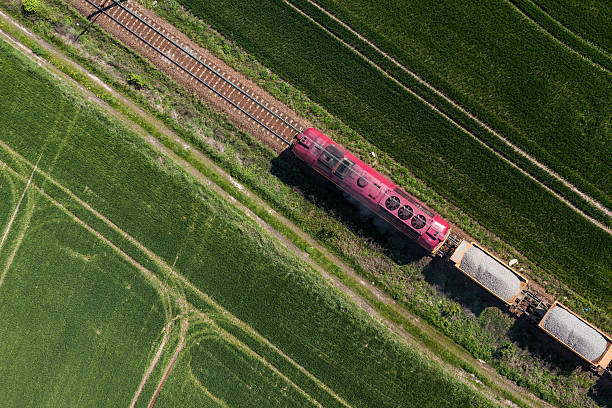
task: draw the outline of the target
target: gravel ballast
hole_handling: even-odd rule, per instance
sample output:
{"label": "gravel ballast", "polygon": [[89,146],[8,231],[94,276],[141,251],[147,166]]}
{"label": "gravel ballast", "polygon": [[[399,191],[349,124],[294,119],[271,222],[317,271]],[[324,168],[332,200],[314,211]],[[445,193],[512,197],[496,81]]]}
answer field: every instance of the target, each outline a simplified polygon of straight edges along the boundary
{"label": "gravel ballast", "polygon": [[593,361],[599,358],[605,352],[607,344],[606,340],[601,334],[571,313],[562,307],[556,306],[550,311],[543,324],[543,327],[579,354],[583,356],[589,361]]}
{"label": "gravel ballast", "polygon": [[473,245],[465,254],[462,259],[460,265],[460,269],[475,279],[487,288],[504,300],[509,301],[521,291],[521,280],[511,270],[503,265],[485,252]]}

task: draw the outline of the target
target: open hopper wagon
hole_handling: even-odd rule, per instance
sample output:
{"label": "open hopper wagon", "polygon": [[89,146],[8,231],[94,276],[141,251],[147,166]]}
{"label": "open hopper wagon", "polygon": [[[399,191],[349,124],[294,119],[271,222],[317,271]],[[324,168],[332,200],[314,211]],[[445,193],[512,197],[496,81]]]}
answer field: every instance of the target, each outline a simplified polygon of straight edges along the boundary
{"label": "open hopper wagon", "polygon": [[450,257],[450,259],[458,269],[468,277],[500,300],[508,305],[512,305],[522,293],[528,284],[528,280],[489,252],[475,243],[470,243],[463,240]]}
{"label": "open hopper wagon", "polygon": [[538,325],[543,330],[585,361],[589,362],[594,370],[599,374],[602,374],[610,364],[612,360],[612,338],[601,330],[586,321],[578,315],[558,302],[555,302],[546,313]]}

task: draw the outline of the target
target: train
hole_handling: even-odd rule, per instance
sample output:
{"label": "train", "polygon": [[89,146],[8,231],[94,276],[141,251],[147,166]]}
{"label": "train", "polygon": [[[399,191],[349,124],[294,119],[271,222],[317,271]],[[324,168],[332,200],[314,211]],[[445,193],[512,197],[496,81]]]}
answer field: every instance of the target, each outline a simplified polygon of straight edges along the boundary
{"label": "train", "polygon": [[591,369],[599,375],[612,373],[612,337],[593,325],[546,293],[539,287],[476,242],[469,242],[452,234],[450,223],[417,199],[366,164],[346,149],[318,130],[312,127],[296,135],[290,147],[294,155],[306,165],[330,181],[355,200],[394,227],[402,234],[428,251],[431,256],[441,256],[469,279],[502,302],[511,314],[528,319],[544,332],[588,364]]}

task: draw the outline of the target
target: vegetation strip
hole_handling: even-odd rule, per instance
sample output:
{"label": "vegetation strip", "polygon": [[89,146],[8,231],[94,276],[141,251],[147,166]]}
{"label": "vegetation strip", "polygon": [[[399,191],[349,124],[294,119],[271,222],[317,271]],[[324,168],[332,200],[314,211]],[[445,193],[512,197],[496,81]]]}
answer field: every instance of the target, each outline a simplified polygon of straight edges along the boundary
{"label": "vegetation strip", "polygon": [[[312,0],[305,0],[363,41],[381,55],[445,101],[477,123],[531,163],[547,173],[565,186],[602,211],[608,216],[612,218],[612,211],[599,202],[582,191],[548,167],[539,161],[484,122],[449,97],[392,57],[373,43],[334,15]],[[399,84],[448,120],[459,126],[462,131],[479,140],[478,136],[456,123],[453,119],[442,112],[420,96],[394,76],[342,38],[317,21],[305,11],[302,10],[290,0],[282,0],[287,4],[302,14],[327,32],[332,36],[365,59]],[[553,193],[560,199],[597,225],[612,233],[611,229],[603,225],[577,208],[564,197],[560,197],[557,193],[537,179],[526,170],[521,169],[534,180]],[[515,163],[518,169],[521,166]]]}

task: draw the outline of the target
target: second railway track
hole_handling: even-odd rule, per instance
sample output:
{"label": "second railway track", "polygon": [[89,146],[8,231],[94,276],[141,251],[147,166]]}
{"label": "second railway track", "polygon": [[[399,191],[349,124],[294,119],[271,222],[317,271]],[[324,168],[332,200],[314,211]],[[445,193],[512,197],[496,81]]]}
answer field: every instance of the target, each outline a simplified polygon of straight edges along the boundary
{"label": "second railway track", "polygon": [[201,55],[184,41],[176,36],[157,22],[132,7],[128,7],[124,2],[113,0],[74,0],[70,3],[81,3],[81,12],[86,12],[90,20],[106,19],[127,33],[143,46],[151,50],[174,69],[184,84],[196,89],[199,94],[218,99],[222,108],[230,113],[233,111],[257,126],[271,137],[272,147],[282,148],[290,143],[294,136],[302,131],[302,126],[277,109],[268,105],[261,96],[256,94],[242,83],[233,78],[211,60]]}

